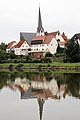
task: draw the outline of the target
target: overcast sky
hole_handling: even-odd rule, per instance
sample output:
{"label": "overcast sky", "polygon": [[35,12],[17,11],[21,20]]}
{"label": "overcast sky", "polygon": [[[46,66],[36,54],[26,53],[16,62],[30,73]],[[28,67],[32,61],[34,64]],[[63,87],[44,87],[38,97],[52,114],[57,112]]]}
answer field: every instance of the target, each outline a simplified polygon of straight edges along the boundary
{"label": "overcast sky", "polygon": [[42,23],[45,30],[46,31],[50,32],[60,30],[58,31],[62,32],[64,31],[68,37],[70,37],[74,35],[75,33],[79,33],[80,31],[80,0],[0,0],[0,43],[3,42],[7,43],[14,40],[19,41],[20,32],[36,32],[37,27],[38,23],[38,18],[39,6],[39,2],[40,4],[42,19]]}

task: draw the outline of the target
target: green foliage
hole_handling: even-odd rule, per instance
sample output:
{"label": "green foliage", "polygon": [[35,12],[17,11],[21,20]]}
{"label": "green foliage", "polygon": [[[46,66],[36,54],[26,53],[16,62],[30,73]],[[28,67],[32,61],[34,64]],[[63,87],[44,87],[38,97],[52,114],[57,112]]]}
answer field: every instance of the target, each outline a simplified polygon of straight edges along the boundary
{"label": "green foliage", "polygon": [[66,61],[69,62],[80,62],[80,46],[77,40],[76,42],[74,39],[72,39],[67,43],[65,51],[66,57]]}
{"label": "green foliage", "polygon": [[7,45],[6,44],[2,42],[0,45],[0,51],[6,51],[6,47]]}
{"label": "green foliage", "polygon": [[64,48],[60,47],[59,42],[57,48],[57,53],[60,54],[64,53]]}
{"label": "green foliage", "polygon": [[50,58],[43,58],[39,61],[42,63],[51,63],[52,62]]}
{"label": "green foliage", "polygon": [[14,55],[16,54],[12,52],[10,53],[9,54],[10,59],[14,59],[18,56]]}
{"label": "green foliage", "polygon": [[26,63],[31,63],[32,62],[32,58],[28,55],[27,57],[26,55]]}
{"label": "green foliage", "polygon": [[49,52],[47,52],[45,56],[46,57],[52,57],[53,55]]}

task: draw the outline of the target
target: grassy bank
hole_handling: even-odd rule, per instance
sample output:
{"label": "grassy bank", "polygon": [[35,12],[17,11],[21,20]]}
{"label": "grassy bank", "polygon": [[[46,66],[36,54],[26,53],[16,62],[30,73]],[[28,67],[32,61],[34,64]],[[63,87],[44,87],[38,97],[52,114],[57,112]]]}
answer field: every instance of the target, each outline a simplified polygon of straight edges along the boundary
{"label": "grassy bank", "polygon": [[21,64],[26,67],[39,67],[40,65],[44,67],[50,67],[48,66],[55,67],[80,67],[80,63],[64,63],[60,62],[62,63],[56,62],[52,62],[54,63],[8,63],[0,64],[0,67],[9,67],[11,65],[15,66],[15,67],[20,64]]}

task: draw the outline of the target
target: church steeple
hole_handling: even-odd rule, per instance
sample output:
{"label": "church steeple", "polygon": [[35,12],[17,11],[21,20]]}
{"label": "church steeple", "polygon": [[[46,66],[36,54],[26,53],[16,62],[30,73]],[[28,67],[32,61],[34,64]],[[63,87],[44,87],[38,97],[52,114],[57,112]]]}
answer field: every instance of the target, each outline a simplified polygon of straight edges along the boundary
{"label": "church steeple", "polygon": [[41,120],[42,120],[43,107],[43,103],[44,105],[45,100],[41,98],[38,98],[39,109],[40,119]]}
{"label": "church steeple", "polygon": [[42,25],[42,21],[41,16],[40,6],[39,5],[39,10],[38,23],[37,32],[37,36],[43,36],[44,34],[44,29]]}

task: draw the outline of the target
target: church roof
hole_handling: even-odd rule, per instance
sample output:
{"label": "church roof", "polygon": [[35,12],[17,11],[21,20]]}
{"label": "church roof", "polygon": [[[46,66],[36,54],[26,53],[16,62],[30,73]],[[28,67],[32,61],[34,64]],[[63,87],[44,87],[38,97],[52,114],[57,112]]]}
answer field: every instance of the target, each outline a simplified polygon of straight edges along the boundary
{"label": "church roof", "polygon": [[31,33],[21,32],[20,34],[20,38],[21,40],[25,40],[29,43],[27,44],[31,44],[31,41],[34,36],[36,36],[36,33]]}
{"label": "church roof", "polygon": [[45,38],[45,36],[36,36],[31,39],[33,40],[44,40]]}
{"label": "church roof", "polygon": [[52,38],[54,38],[55,37],[57,33],[53,32],[54,33],[48,33],[47,35],[43,36],[37,36],[33,37],[32,41],[41,40],[43,40],[43,44],[49,44],[51,42]]}

